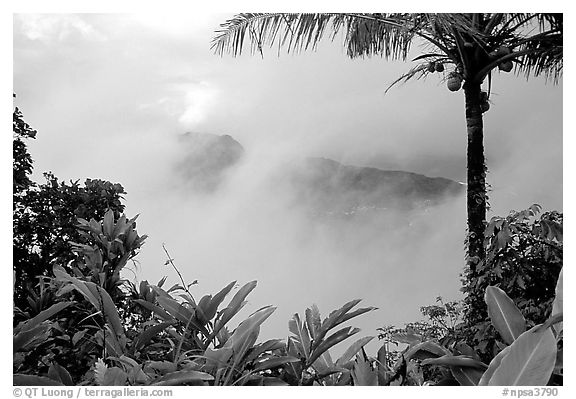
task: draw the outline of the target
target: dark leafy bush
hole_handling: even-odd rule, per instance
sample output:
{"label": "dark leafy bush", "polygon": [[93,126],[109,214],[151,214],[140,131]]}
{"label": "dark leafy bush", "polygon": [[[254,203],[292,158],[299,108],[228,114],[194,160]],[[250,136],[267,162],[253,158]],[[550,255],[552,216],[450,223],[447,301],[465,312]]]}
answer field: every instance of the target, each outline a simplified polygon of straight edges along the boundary
{"label": "dark leafy bush", "polygon": [[463,278],[463,286],[462,290],[465,294],[464,322],[461,332],[469,344],[475,347],[485,360],[491,359],[502,347],[502,339],[489,322],[484,296],[487,287],[491,285],[497,286],[510,296],[531,326],[542,323],[548,318],[554,296],[554,289],[563,264],[563,214],[555,211],[544,213],[538,217],[541,208],[537,205],[533,205],[529,209],[518,212],[513,211],[507,217],[493,217],[487,225],[485,242],[486,252],[486,259],[477,266],[477,272],[472,274],[466,269]]}

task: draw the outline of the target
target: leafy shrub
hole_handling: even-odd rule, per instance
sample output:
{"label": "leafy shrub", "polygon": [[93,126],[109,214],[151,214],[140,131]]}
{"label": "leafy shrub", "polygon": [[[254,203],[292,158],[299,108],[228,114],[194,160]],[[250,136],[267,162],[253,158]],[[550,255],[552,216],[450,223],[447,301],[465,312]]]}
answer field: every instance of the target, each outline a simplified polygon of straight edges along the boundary
{"label": "leafy shrub", "polygon": [[351,301],[332,313],[322,323],[317,307],[307,308],[305,322],[296,313],[289,324],[291,335],[286,343],[276,339],[257,343],[260,326],[276,309],[270,305],[259,309],[230,331],[228,324],[246,304],[246,298],[256,286],[256,281],[248,282],[236,292],[226,307],[221,306],[237,284],[235,280],[214,295],[206,295],[197,301],[183,283],[164,290],[165,277],[156,286],[144,281],[137,287],[120,279],[119,272],[135,254],[145,238],[139,236],[134,227],[134,219],[128,220],[122,215],[115,222],[113,212],[109,209],[101,222],[80,220],[77,228],[87,244],[71,243],[79,258],[68,266],[70,273],[61,265],[54,265],[53,277],[41,279],[40,294],[27,298],[39,311],[35,318],[22,311],[23,320],[14,328],[14,384],[26,384],[175,385],[283,385],[287,384],[304,385],[316,384],[333,385],[350,382],[350,360],[373,337],[366,337],[354,343],[337,362],[332,362],[328,349],[357,333],[358,329],[346,326],[331,332],[346,321],[370,311],[375,308],[354,308],[360,300]]}
{"label": "leafy shrub", "polygon": [[28,304],[27,298],[38,289],[31,284],[40,276],[48,276],[54,264],[60,264],[67,268],[69,262],[77,259],[70,242],[85,243],[80,231],[76,228],[77,218],[101,220],[108,210],[112,210],[116,220],[125,209],[121,201],[125,192],[121,184],[95,179],[86,179],[83,186],[78,181],[67,183],[61,182],[51,173],[44,173],[45,182],[38,184],[29,179],[33,169],[33,161],[26,147],[26,140],[35,139],[37,132],[24,121],[21,111],[16,107],[13,112],[13,268],[15,276],[14,295],[14,303],[24,311]]}
{"label": "leafy shrub", "polygon": [[553,302],[548,310],[551,315],[545,322],[527,329],[528,324],[524,316],[508,295],[498,287],[492,286],[487,287],[485,294],[485,301],[491,322],[496,330],[505,342],[497,355],[487,365],[480,361],[478,356],[473,354],[451,353],[442,356],[429,358],[423,361],[421,365],[439,365],[449,368],[455,379],[462,385],[491,385],[502,386],[519,385],[539,386],[562,383],[563,367],[562,357],[563,328],[561,323],[563,315],[563,296],[562,273],[560,273]]}
{"label": "leafy shrub", "polygon": [[[487,226],[486,242],[487,258],[472,275],[468,269],[464,277],[464,321],[461,303],[437,300],[437,304],[420,308],[427,321],[411,323],[400,329],[391,326],[380,329],[380,337],[384,342],[373,358],[363,348],[375,337],[367,336],[354,341],[335,362],[328,350],[358,333],[358,329],[342,324],[375,308],[355,308],[361,300],[352,300],[322,319],[318,307],[307,308],[303,316],[296,313],[288,323],[290,334],[286,342],[276,339],[258,342],[260,327],[276,309],[271,306],[262,307],[230,330],[229,323],[240,311],[257,282],[251,281],[238,289],[225,307],[223,303],[236,287],[235,280],[218,292],[196,300],[184,282],[164,289],[165,277],[156,286],[144,281],[138,285],[120,278],[120,272],[135,255],[146,238],[136,233],[136,218],[128,219],[122,214],[122,186],[98,180],[87,180],[85,186],[61,184],[52,174],[46,174],[47,184],[38,186],[28,178],[33,164],[22,139],[35,137],[36,132],[24,122],[17,107],[14,112],[14,293],[13,368],[15,385],[372,385],[528,385],[561,384],[563,375],[562,274],[562,213],[549,212],[536,219],[541,207],[535,206],[504,218],[494,217]],[[26,284],[38,277],[36,287]]]}
{"label": "leafy shrub", "polygon": [[496,285],[508,294],[525,316],[530,326],[542,323],[548,318],[554,296],[554,290],[563,262],[563,214],[556,212],[547,212],[537,217],[541,209],[538,205],[533,205],[529,209],[518,212],[512,212],[506,217],[493,217],[487,225],[485,243],[487,259],[478,265],[476,273],[472,275],[468,269],[464,273],[462,290],[465,294],[464,322],[461,331],[468,343],[476,348],[486,362],[497,354],[502,346],[502,339],[487,319],[487,309],[484,299],[485,289],[491,285]]}

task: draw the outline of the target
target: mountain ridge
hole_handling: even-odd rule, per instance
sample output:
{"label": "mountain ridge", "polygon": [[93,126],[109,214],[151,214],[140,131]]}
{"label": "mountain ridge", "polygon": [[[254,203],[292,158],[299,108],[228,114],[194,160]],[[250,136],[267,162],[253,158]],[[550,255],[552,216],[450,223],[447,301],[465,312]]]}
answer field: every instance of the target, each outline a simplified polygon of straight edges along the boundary
{"label": "mountain ridge", "polygon": [[[346,165],[332,159],[320,157],[307,157],[295,160],[272,175],[272,183],[286,187],[293,203],[304,204],[317,213],[349,215],[362,211],[391,209],[404,211],[426,208],[439,204],[446,199],[461,194],[464,184],[442,177],[429,177],[418,173],[400,170],[386,170],[368,166]],[[242,160],[245,154],[244,147],[230,135],[220,135],[196,132],[183,134],[180,141],[185,150],[185,155],[177,164],[181,176],[193,189],[206,192],[214,192],[225,179],[228,172]]]}

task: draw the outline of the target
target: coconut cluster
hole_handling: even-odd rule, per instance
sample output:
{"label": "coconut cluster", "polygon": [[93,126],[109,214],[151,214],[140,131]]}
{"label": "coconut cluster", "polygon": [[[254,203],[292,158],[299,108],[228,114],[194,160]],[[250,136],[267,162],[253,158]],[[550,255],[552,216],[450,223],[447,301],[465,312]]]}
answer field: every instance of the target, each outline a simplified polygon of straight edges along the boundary
{"label": "coconut cluster", "polygon": [[[501,58],[512,53],[512,50],[508,47],[504,46],[500,46],[489,54],[489,56],[492,60],[496,60]],[[503,62],[498,65],[499,70],[506,72],[510,72],[513,68],[513,62],[510,60],[508,60]]]}
{"label": "coconut cluster", "polygon": [[430,62],[428,65],[428,72],[432,73],[435,72],[442,72],[444,71],[444,67],[443,63],[437,62]]}

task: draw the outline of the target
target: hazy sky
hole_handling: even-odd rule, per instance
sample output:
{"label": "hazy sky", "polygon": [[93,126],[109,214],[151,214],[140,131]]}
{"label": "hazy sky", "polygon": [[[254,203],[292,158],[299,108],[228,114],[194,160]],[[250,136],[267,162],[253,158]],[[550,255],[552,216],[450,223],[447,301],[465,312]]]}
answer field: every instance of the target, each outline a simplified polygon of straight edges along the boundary
{"label": "hazy sky", "polygon": [[[14,91],[26,121],[39,131],[37,139],[29,142],[37,181],[49,169],[62,179],[100,178],[122,183],[128,193],[126,200],[128,217],[140,213],[138,231],[150,236],[139,256],[137,278],[156,282],[166,273],[174,283],[177,276],[164,265],[164,242],[188,281],[198,279],[197,294],[214,293],[233,279],[242,284],[256,278],[260,283],[250,298],[250,311],[271,303],[279,307],[262,333],[286,337],[288,316],[316,302],[324,315],[349,300],[363,297],[363,305],[378,306],[379,310],[353,324],[363,327],[363,334],[374,334],[377,327],[417,320],[419,306],[433,303],[438,294],[450,299],[459,297],[459,274],[464,262],[465,199],[461,197],[435,210],[409,228],[388,229],[377,220],[360,225],[325,226],[309,220],[268,194],[266,182],[275,165],[298,156],[324,156],[348,164],[408,171],[465,181],[466,139],[463,92],[451,93],[435,75],[424,81],[413,81],[384,93],[389,84],[411,67],[410,63],[387,62],[380,58],[348,60],[339,42],[326,42],[315,52],[290,55],[269,50],[261,56],[219,57],[210,52],[210,41],[219,24],[232,14],[207,14],[200,11],[168,15],[75,14],[21,15],[14,16]],[[562,210],[562,82],[555,86],[541,78],[529,80],[496,71],[493,81],[492,107],[485,115],[485,143],[493,212],[500,215],[538,203],[546,210]],[[247,149],[247,159],[223,188],[212,196],[194,196],[178,188],[172,165],[183,154],[176,138],[187,131],[232,135]]]}

